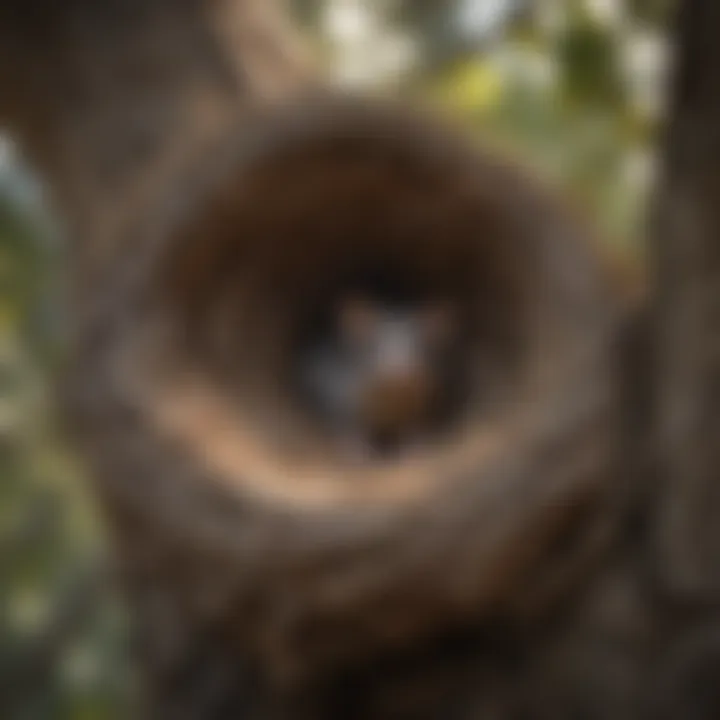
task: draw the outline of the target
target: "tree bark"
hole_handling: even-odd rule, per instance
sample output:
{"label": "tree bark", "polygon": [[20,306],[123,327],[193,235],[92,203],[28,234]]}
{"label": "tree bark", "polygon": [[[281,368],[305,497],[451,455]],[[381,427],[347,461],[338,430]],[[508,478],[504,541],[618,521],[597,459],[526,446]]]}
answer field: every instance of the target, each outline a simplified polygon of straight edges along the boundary
{"label": "tree bark", "polygon": [[307,57],[274,2],[252,0],[234,1],[113,0],[98,3],[91,0],[70,0],[64,3],[9,0],[0,7],[0,121],[16,133],[24,151],[45,178],[71,240],[72,263],[79,308],[89,301],[82,288],[86,283],[102,285],[120,253],[132,253],[127,244],[133,233],[129,226],[166,191],[170,179],[186,173],[195,159],[225,135],[235,133],[238,120],[258,101],[285,97],[309,79]]}
{"label": "tree bark", "polygon": [[677,33],[677,62],[666,137],[662,187],[656,201],[654,239],[657,347],[654,369],[658,403],[658,464],[663,485],[659,515],[660,573],[671,589],[685,600],[704,603],[720,600],[720,481],[720,443],[720,371],[718,311],[720,300],[720,176],[720,95],[717,79],[720,63],[717,31],[720,26],[720,7],[715,3],[687,2],[681,4]]}

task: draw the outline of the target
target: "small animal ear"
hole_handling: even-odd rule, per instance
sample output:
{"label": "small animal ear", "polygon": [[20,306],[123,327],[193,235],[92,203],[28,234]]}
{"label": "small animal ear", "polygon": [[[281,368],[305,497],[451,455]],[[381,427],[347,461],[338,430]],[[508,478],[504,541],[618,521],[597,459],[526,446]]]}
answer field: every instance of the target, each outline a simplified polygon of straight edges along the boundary
{"label": "small animal ear", "polygon": [[363,343],[371,338],[377,328],[377,315],[375,307],[367,300],[361,297],[351,296],[341,300],[338,307],[338,316],[339,330],[342,336],[353,343]]}
{"label": "small animal ear", "polygon": [[424,309],[423,318],[423,324],[425,331],[425,335],[429,342],[435,345],[441,345],[446,343],[452,338],[456,331],[458,322],[457,309],[452,302],[443,300],[429,305]]}

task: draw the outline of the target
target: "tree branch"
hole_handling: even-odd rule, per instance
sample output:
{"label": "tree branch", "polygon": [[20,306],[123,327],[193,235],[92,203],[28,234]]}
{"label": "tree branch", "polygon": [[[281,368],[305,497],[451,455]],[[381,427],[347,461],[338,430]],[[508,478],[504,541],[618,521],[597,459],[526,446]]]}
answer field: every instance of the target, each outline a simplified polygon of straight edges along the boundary
{"label": "tree branch", "polygon": [[69,0],[62,2],[9,0],[0,6],[0,121],[8,125],[49,184],[79,252],[73,268],[81,278],[114,261],[118,243],[141,208],[157,202],[157,194],[210,143],[231,130],[248,105],[286,95],[307,76],[303,52],[270,0],[185,0]]}

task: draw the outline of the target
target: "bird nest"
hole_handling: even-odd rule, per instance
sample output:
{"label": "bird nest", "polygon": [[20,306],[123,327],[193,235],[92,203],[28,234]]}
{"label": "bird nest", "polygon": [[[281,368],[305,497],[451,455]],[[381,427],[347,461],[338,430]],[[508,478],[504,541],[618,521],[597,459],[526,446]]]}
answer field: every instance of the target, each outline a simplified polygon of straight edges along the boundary
{"label": "bird nest", "polygon": [[[309,628],[349,628],[356,618],[371,618],[342,641],[343,652],[387,637],[411,637],[432,618],[461,616],[515,597],[520,579],[546,589],[552,574],[537,574],[537,563],[551,553],[574,556],[594,530],[615,470],[610,448],[614,437],[613,354],[617,322],[614,292],[584,227],[530,178],[434,120],[381,103],[337,97],[301,102],[248,119],[232,145],[204,161],[189,201],[180,202],[148,246],[148,255],[107,321],[82,371],[103,389],[85,402],[86,423],[118,462],[103,460],[109,487],[134,509],[163,506],[165,520],[194,536],[204,532],[220,554],[241,558],[246,575],[235,597],[264,597],[266,617],[258,643],[266,649],[301,645]],[[306,411],[288,383],[299,331],[360,273],[382,274],[385,283],[454,299],[467,317],[465,402],[449,427],[416,453],[366,467],[353,464]],[[293,576],[293,612],[275,606],[285,578]],[[122,408],[123,433],[110,422]],[[328,638],[327,655],[340,647]],[[305,647],[296,654],[311,664]],[[189,501],[170,502],[185,493]]]}

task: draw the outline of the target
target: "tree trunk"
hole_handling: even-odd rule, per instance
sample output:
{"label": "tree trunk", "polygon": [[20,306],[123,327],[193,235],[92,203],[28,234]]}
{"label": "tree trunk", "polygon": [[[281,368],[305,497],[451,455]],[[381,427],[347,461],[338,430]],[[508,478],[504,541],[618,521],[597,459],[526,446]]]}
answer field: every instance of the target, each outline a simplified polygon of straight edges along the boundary
{"label": "tree trunk", "polygon": [[720,486],[719,480],[720,382],[720,358],[718,354],[718,307],[720,300],[720,173],[720,92],[716,78],[720,67],[720,49],[716,40],[720,21],[720,7],[715,3],[685,2],[679,14],[678,41],[679,54],[673,91],[672,113],[665,140],[666,145],[664,176],[655,211],[657,362],[659,455],[658,462],[663,483],[659,521],[660,571],[666,583],[684,600],[703,603],[720,600]]}

